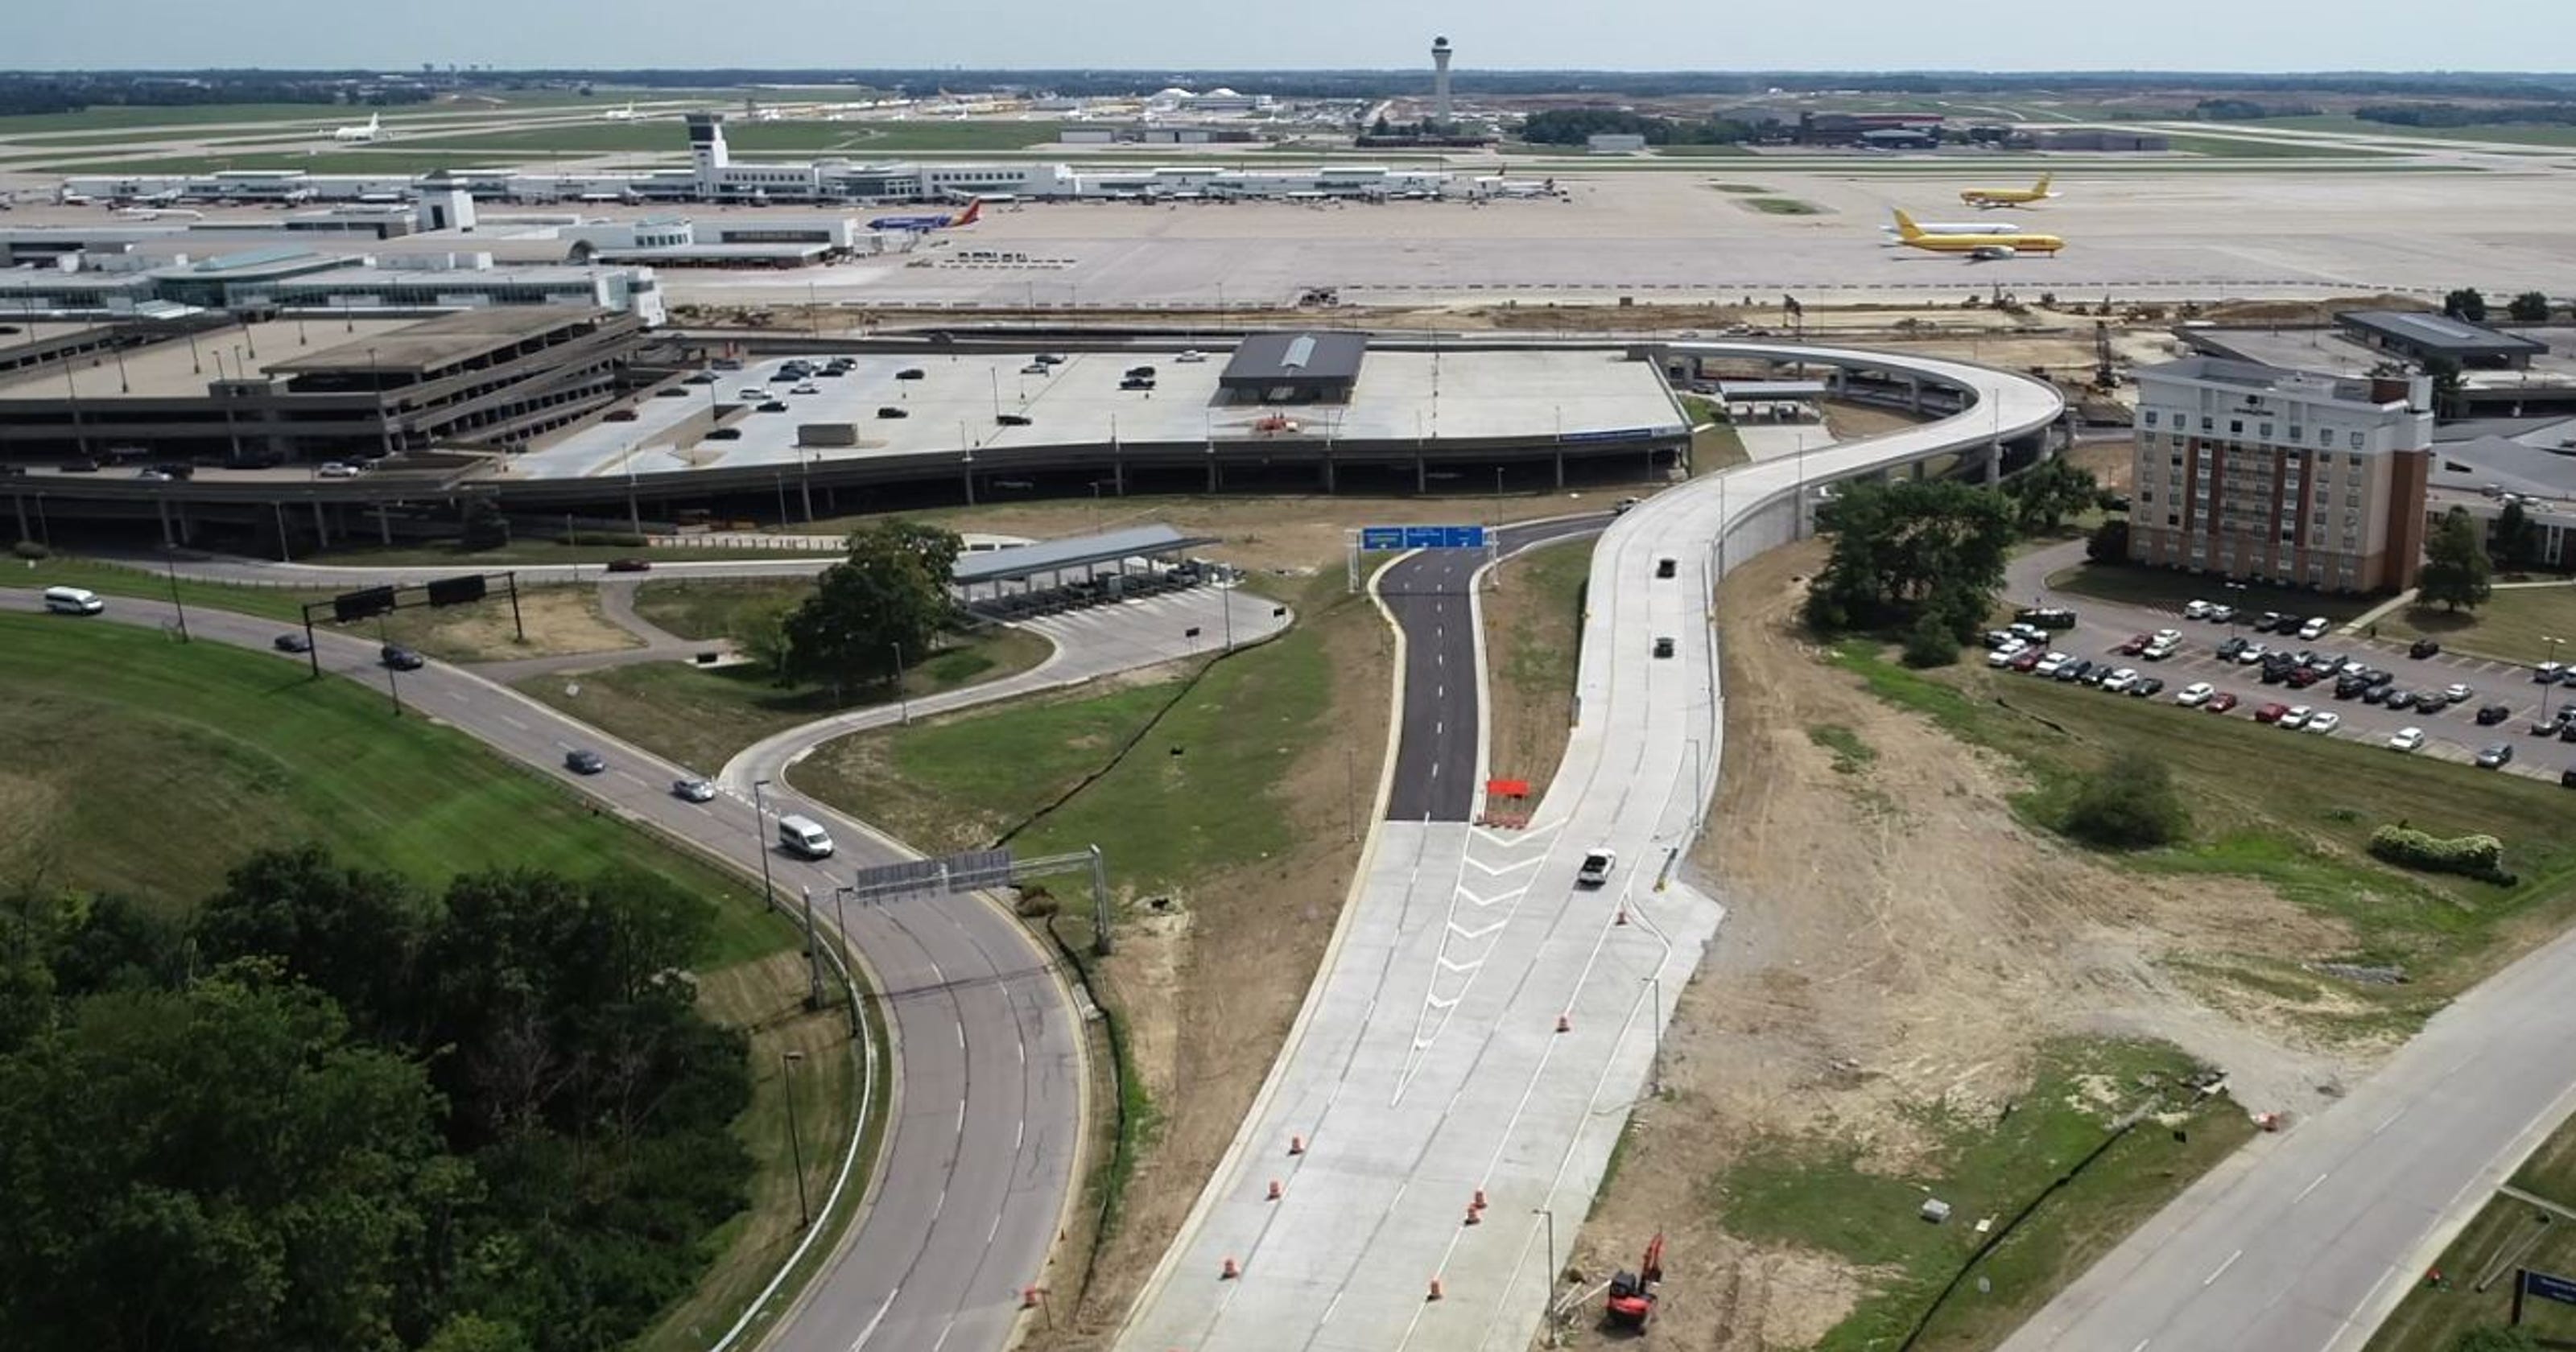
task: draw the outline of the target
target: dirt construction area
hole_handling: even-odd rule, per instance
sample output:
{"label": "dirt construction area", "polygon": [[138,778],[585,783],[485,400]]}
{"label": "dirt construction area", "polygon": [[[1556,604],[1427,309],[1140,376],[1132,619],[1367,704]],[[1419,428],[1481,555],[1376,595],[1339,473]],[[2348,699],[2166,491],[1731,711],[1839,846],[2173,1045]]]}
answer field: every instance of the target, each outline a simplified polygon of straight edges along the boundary
{"label": "dirt construction area", "polygon": [[[1730,1234],[1717,1177],[1763,1141],[1831,1139],[1862,1173],[1901,1177],[1938,1146],[1936,1121],[1995,1112],[2028,1086],[2041,1045],[2055,1038],[2158,1038],[2228,1072],[2233,1097],[2250,1109],[2307,1107],[2358,1072],[2371,1047],[2290,1044],[2198,1002],[2168,966],[2179,955],[2320,951],[2336,945],[2335,925],[2253,886],[2214,887],[2114,871],[2017,823],[2007,801],[2022,785],[2014,770],[1865,691],[1857,679],[1824,663],[1795,620],[1804,574],[1823,562],[1820,543],[1772,550],[1729,576],[1720,603],[1727,718],[1723,789],[1693,868],[1730,911],[1704,969],[1681,997],[1666,1042],[1663,1101],[1645,1103],[1569,1264],[1594,1279],[1629,1265],[1652,1233],[1670,1235],[1658,1344],[1733,1352],[1811,1346],[1854,1308],[1880,1274],[1825,1252],[1753,1244]],[[1611,1345],[1586,1314],[1570,1322],[1574,1346]]]}

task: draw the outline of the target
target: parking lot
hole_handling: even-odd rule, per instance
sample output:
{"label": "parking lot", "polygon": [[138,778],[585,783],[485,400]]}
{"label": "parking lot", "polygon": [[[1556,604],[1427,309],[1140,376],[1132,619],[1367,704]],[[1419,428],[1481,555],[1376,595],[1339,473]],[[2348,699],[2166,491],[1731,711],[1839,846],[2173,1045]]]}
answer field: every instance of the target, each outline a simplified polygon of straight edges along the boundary
{"label": "parking lot", "polygon": [[[2230,624],[2188,619],[2178,612],[2059,594],[2044,596],[2044,604],[2074,611],[2076,624],[2049,636],[2041,648],[2114,669],[2129,668],[2165,683],[2153,698],[2168,703],[2195,681],[2235,697],[2234,707],[2207,715],[2244,721],[2248,736],[2325,735],[2382,747],[2404,728],[2420,728],[2425,738],[2416,755],[2474,764],[2481,749],[2501,742],[2513,749],[2504,771],[2552,781],[2576,765],[2576,744],[2531,731],[2544,715],[2576,703],[2576,690],[2561,682],[2538,683],[2532,666],[2448,652],[2413,658],[2406,643],[2332,631],[2312,640],[2253,632],[2253,616],[2239,615]],[[2389,674],[2385,688],[2422,693],[2467,686],[2469,697],[2432,708],[2389,709],[2355,694],[2339,697],[2331,675],[2303,688],[2264,680],[2261,665],[2223,659],[2216,651],[2232,637],[2263,644],[2271,651],[2346,659]],[[2288,731],[2256,721],[2257,712],[2272,704],[2335,713],[2338,723],[2330,732]],[[2164,630],[2176,631],[2179,639],[2169,656],[2121,655],[2114,650],[2136,636],[2152,637]],[[2476,722],[2478,709],[2492,704],[2509,710],[2501,722],[2483,727]]]}

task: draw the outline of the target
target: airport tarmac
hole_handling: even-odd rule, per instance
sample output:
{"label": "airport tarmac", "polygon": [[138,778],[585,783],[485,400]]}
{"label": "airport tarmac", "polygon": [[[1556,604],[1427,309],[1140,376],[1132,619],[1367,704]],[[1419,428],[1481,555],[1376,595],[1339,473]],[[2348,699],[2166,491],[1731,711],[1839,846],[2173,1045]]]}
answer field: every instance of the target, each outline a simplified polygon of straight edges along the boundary
{"label": "airport tarmac", "polygon": [[[1039,308],[1286,306],[1310,289],[1333,288],[1344,302],[1387,305],[1721,301],[1791,292],[1828,301],[2009,289],[2137,298],[2303,296],[2391,291],[2434,295],[2465,284],[2500,293],[2564,285],[2562,225],[2569,175],[2539,164],[2526,171],[2362,170],[2137,171],[2060,176],[2053,201],[1980,213],[1956,200],[1967,186],[2023,186],[2048,164],[2034,157],[2023,170],[1781,172],[1741,157],[1699,171],[1609,172],[1557,179],[1566,199],[1366,203],[1028,203],[990,212],[974,228],[934,235],[918,251],[803,273],[665,272],[674,302],[800,304],[808,298],[851,306]],[[2064,237],[2063,253],[1978,263],[1896,247],[1882,229],[1899,206],[1926,222],[2003,222]],[[1742,184],[1816,208],[1816,215],[1765,215],[1712,183]],[[1027,255],[1026,265],[966,260],[970,251]]]}
{"label": "airport tarmac", "polygon": [[[515,480],[652,474],[691,469],[817,464],[853,458],[1072,444],[1237,444],[1277,439],[1370,441],[1521,437],[1537,441],[1621,432],[1680,433],[1685,421],[1657,368],[1604,351],[1443,353],[1371,349],[1349,405],[1249,405],[1224,402],[1217,383],[1229,353],[1220,347],[1187,364],[1167,352],[1070,352],[1045,375],[1026,371],[1034,355],[855,356],[848,375],[813,379],[814,394],[791,393],[799,382],[773,379],[788,356],[758,361],[673,397],[647,396],[633,402],[634,421],[599,421],[512,459],[504,477]],[[849,426],[855,446],[805,445],[802,429],[814,424]],[[1123,373],[1142,364],[1157,369],[1152,390],[1120,389]],[[736,439],[707,440],[715,425],[739,430]],[[784,412],[757,411],[769,399],[788,405]],[[1000,425],[1004,414],[1030,419],[1026,425]]]}

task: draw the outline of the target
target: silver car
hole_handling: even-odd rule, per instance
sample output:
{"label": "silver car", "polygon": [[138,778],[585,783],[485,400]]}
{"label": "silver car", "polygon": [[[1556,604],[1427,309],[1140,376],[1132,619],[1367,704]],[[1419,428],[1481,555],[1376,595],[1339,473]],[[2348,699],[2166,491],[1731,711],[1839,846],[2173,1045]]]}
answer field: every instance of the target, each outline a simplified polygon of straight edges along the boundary
{"label": "silver car", "polygon": [[716,796],[717,790],[712,781],[701,778],[684,778],[673,782],[671,789],[673,796],[686,802],[703,803],[710,801]]}

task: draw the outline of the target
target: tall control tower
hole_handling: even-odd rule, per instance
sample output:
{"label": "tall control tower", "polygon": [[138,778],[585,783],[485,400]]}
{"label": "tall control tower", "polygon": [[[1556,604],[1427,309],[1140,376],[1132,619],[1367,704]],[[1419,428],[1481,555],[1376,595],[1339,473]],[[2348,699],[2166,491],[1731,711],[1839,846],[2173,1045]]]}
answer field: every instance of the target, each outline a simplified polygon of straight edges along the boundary
{"label": "tall control tower", "polygon": [[1433,119],[1436,126],[1444,130],[1452,123],[1452,107],[1450,77],[1452,50],[1449,40],[1444,36],[1436,36],[1431,49],[1431,55],[1435,69],[1433,92]]}

